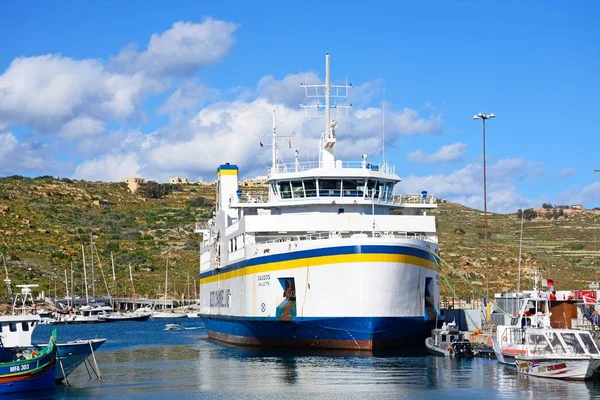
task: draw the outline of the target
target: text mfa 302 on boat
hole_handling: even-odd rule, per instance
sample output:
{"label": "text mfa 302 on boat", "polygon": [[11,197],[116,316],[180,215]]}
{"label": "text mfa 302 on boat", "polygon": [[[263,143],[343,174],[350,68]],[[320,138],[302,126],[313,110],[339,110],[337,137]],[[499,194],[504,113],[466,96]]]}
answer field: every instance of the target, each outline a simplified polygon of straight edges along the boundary
{"label": "text mfa 302 on boat", "polygon": [[[285,164],[280,158],[275,117],[272,138],[272,165],[268,173],[268,200],[242,194],[238,187],[238,167],[225,163],[217,168],[217,200],[215,216],[198,232],[203,234],[200,264],[201,303],[200,312],[210,337],[229,343],[268,346],[288,346],[368,350],[422,343],[434,325],[439,307],[439,279],[434,258],[438,248],[435,219],[426,212],[436,207],[435,200],[425,192],[419,196],[397,196],[393,194],[394,185],[401,180],[385,160],[377,164],[368,161],[365,154],[359,162],[346,162],[335,159],[336,125],[331,114],[348,108],[331,105],[331,97],[345,95],[349,86],[330,85],[328,54],[326,60],[326,81],[324,85],[304,85],[308,97],[325,97],[325,106],[318,104],[304,106],[310,113],[324,110],[325,130],[321,135],[318,162],[300,162],[297,150],[294,164]],[[393,209],[400,210],[402,215],[391,215]]]}

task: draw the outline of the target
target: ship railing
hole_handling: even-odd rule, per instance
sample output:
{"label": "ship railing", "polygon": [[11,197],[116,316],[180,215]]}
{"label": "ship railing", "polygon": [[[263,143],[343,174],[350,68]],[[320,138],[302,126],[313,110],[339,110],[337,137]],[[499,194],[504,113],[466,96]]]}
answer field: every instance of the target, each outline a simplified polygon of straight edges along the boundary
{"label": "ship railing", "polygon": [[[292,191],[288,193],[289,197],[283,197],[281,201],[294,200],[316,200],[320,197],[342,197],[340,198],[350,197],[354,199],[363,199],[368,201],[372,201],[365,193],[364,189],[358,189],[354,190],[350,189],[339,190],[323,189],[317,191],[316,189],[307,189],[301,193],[292,195]],[[424,196],[415,194],[403,194],[401,195],[394,195],[387,200],[379,199],[375,200],[377,204],[389,204],[393,205],[406,204],[436,204],[437,200],[434,196],[428,195]],[[262,195],[250,194],[243,194],[239,196],[232,195],[232,204],[265,204],[266,200]]]}
{"label": "ship railing", "polygon": [[240,196],[234,196],[236,197],[231,199],[233,199],[235,203],[256,204],[266,203],[262,195],[250,194],[243,194]]}
{"label": "ship railing", "polygon": [[[335,165],[335,169],[367,169],[376,172],[380,172],[390,174],[395,174],[395,167],[387,163],[375,163],[364,161],[348,161],[336,160]],[[271,177],[273,174],[282,173],[301,172],[324,167],[321,161],[306,161],[304,162],[299,162],[289,163],[281,162],[274,168],[269,169],[268,174]]]}
{"label": "ship railing", "polygon": [[286,234],[273,238],[273,236],[261,236],[259,235],[255,237],[255,245],[301,241],[336,239],[346,239],[367,238],[371,237],[378,238],[401,239],[413,239],[422,240],[437,244],[436,240],[426,235],[416,232],[384,231],[370,231],[350,232],[329,231],[325,232],[322,232],[306,234]]}
{"label": "ship railing", "polygon": [[402,194],[400,195],[394,195],[392,201],[396,204],[436,204],[437,201],[435,197],[430,195],[406,194]]}
{"label": "ship railing", "polygon": [[476,310],[481,309],[482,305],[482,300],[476,299],[469,297],[464,298],[454,297],[445,297],[441,302],[441,308],[447,309]]}

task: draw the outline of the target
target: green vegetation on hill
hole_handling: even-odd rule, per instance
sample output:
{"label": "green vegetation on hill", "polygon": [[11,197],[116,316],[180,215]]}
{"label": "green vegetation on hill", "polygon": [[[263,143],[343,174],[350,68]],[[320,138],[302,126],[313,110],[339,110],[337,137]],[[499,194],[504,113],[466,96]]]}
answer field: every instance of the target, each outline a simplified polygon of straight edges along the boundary
{"label": "green vegetation on hill", "polygon": [[[533,210],[525,210],[525,220],[523,226],[521,290],[532,289],[532,273],[537,268],[545,278],[553,278],[558,289],[585,289],[591,281],[600,281],[600,210],[586,210],[570,209],[563,206],[555,208],[545,203],[545,207]],[[460,296],[472,296],[472,290],[458,275],[463,277],[485,293],[485,259],[484,216],[482,211],[467,208],[459,204],[447,202],[439,205],[437,210],[430,214],[436,215],[439,237],[441,258],[454,267],[454,272],[444,269]],[[516,290],[518,267],[520,228],[520,212],[512,214],[488,214],[489,266],[490,293]],[[448,289],[442,288],[444,294],[448,294]]]}
{"label": "green vegetation on hill", "polygon": [[[136,293],[148,297],[155,297],[163,291],[165,263],[169,259],[169,293],[181,297],[184,293],[188,272],[191,278],[198,278],[198,246],[200,237],[194,233],[195,222],[205,222],[212,215],[215,196],[215,185],[186,184],[170,185],[151,183],[133,195],[125,184],[78,181],[48,177],[28,178],[14,176],[0,179],[0,253],[5,254],[12,283],[37,283],[54,294],[55,282],[59,295],[64,294],[64,270],[74,263],[76,293],[84,293],[81,244],[85,246],[88,283],[90,279],[90,232],[93,232],[100,264],[95,254],[97,295],[105,293],[102,271],[110,282],[110,253],[113,252],[120,294],[129,294],[128,265],[133,265]],[[541,209],[526,210],[523,239],[523,289],[531,286],[531,272],[537,267],[545,277],[553,278],[559,288],[585,288],[590,281],[600,281],[600,259],[597,242],[600,222],[600,210],[579,210],[555,208],[545,204]],[[455,268],[454,272],[444,269],[459,295],[464,297],[473,295],[472,290],[458,275],[485,291],[485,263],[483,213],[454,203],[443,202],[432,212],[437,218],[441,257]],[[489,255],[490,292],[514,290],[516,285],[519,245],[520,217],[516,214],[489,214]],[[265,194],[265,187],[242,187],[245,193]],[[112,203],[104,207],[94,204],[95,199]],[[448,289],[442,284],[443,295],[449,295]]]}

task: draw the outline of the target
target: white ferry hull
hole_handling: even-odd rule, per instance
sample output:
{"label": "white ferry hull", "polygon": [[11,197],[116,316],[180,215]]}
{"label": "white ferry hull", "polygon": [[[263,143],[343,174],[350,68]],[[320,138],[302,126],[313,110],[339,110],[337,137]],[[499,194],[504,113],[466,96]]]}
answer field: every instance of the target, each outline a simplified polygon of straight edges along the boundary
{"label": "white ferry hull", "polygon": [[[422,241],[413,239],[381,241],[352,241],[345,239],[340,247],[340,241],[331,240],[314,243],[299,242],[302,247],[312,247],[252,258],[201,274],[201,312],[209,337],[226,342],[245,345],[310,347],[367,350],[413,345],[421,345],[434,327],[439,299],[439,278],[433,264],[433,256],[425,249]],[[285,298],[285,281],[294,283],[295,298]]]}

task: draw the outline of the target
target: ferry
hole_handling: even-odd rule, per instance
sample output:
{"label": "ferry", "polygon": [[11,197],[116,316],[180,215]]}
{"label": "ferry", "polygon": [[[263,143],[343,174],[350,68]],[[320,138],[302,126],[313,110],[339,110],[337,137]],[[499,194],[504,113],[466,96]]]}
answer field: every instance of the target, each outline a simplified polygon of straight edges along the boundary
{"label": "ferry", "polygon": [[396,195],[393,188],[401,180],[391,164],[370,162],[364,153],[356,163],[335,159],[334,151],[337,140],[336,123],[331,114],[350,106],[331,105],[331,97],[346,97],[350,85],[331,85],[330,80],[330,56],[326,54],[326,83],[319,85],[303,85],[307,97],[325,98],[324,106],[318,103],[303,106],[307,112],[324,112],[325,128],[320,137],[318,161],[300,162],[297,150],[294,163],[286,164],[280,157],[275,119],[271,138],[272,164],[267,176],[268,198],[243,194],[238,185],[239,167],[228,162],[217,167],[215,215],[205,224],[195,230],[203,236],[200,248],[200,313],[210,338],[238,345],[304,347],[367,351],[413,345],[423,346],[424,340],[435,326],[439,311],[439,278],[436,260],[438,245],[435,217],[426,213],[437,206],[435,198],[424,191],[419,195]]}

